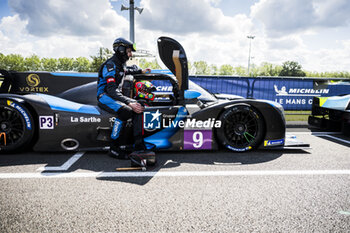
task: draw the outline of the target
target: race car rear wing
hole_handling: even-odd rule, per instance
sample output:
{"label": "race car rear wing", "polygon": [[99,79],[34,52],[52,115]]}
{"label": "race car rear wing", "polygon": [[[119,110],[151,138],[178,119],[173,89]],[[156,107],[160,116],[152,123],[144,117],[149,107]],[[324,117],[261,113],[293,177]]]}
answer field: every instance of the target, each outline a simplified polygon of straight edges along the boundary
{"label": "race car rear wing", "polygon": [[97,80],[97,73],[89,73],[81,74],[83,73],[63,72],[50,72],[34,71],[20,72],[14,71],[0,70],[0,93],[28,94],[31,93],[41,93],[53,95],[57,95],[71,88],[75,87],[92,82]]}

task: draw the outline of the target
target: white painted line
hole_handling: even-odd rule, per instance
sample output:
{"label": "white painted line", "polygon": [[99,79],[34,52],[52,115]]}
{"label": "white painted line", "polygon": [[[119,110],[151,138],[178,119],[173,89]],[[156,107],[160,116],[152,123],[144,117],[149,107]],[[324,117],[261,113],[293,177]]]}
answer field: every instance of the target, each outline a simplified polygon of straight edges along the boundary
{"label": "white painted line", "polygon": [[73,164],[83,156],[85,152],[78,152],[74,155],[67,161],[61,166],[55,166],[57,167],[52,166],[46,167],[41,167],[36,170],[39,171],[65,171],[69,169]]}
{"label": "white painted line", "polygon": [[326,137],[339,141],[347,144],[350,145],[350,141],[339,138],[329,135],[318,135],[321,136]]}
{"label": "white painted line", "polygon": [[312,135],[318,136],[321,135],[342,135],[342,133],[340,132],[312,132],[311,136]]}
{"label": "white painted line", "polygon": [[346,215],[350,216],[350,211],[339,211],[340,214]]}
{"label": "white painted line", "polygon": [[316,175],[350,175],[350,170],[250,170],[252,171],[247,170],[243,171],[180,171],[158,172],[141,172],[143,171],[135,172],[70,172],[72,173],[67,172],[49,173],[46,172],[42,173],[0,173],[0,179],[13,179],[18,178],[22,179],[27,178],[99,178],[138,177],[208,177],[231,176],[293,176]]}
{"label": "white painted line", "polygon": [[340,135],[342,133],[340,132],[286,132],[286,135],[291,135],[295,134],[300,135],[313,135],[318,136],[319,134],[324,135],[338,135],[336,134]]}
{"label": "white painted line", "polygon": [[342,135],[342,133],[340,132],[288,132],[286,133],[286,137],[289,136],[293,136],[293,134],[300,135],[312,135],[320,137],[325,137],[332,138],[332,139],[340,141],[350,145],[350,141],[342,139],[332,136],[333,135]]}
{"label": "white painted line", "polygon": [[217,165],[222,165],[226,166],[233,165],[242,165],[242,163],[240,162],[233,162],[231,163],[227,162],[229,163],[219,162],[215,162],[212,164]]}

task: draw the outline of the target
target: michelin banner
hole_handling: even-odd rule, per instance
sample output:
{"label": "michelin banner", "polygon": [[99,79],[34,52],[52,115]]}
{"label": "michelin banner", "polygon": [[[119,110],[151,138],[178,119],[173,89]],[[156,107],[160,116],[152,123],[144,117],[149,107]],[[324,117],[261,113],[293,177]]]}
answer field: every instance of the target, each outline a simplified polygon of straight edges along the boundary
{"label": "michelin banner", "polygon": [[350,94],[350,81],[337,81],[307,78],[285,78],[281,77],[277,78],[263,77],[254,78],[218,76],[190,76],[190,80],[200,85],[213,93],[220,93],[240,95],[246,98],[250,98],[271,100],[281,104],[285,110],[311,110],[313,97],[316,96],[332,96]]}
{"label": "michelin banner", "polygon": [[282,79],[270,78],[268,79],[257,79],[253,80],[252,85],[252,93],[254,98],[259,99],[263,99],[272,100],[282,105],[285,110],[311,110],[313,98],[314,96],[321,97],[332,96],[346,94],[350,94],[350,83],[340,82],[336,82],[307,79]]}
{"label": "michelin banner", "polygon": [[[336,80],[322,79],[304,78],[300,77],[296,78],[276,77],[260,77],[254,78],[227,76],[189,76],[190,80],[206,89],[210,92],[216,94],[232,94],[241,96],[247,98],[263,99],[275,101],[283,106],[285,110],[293,110],[297,111],[304,110],[311,110],[313,97],[317,96],[321,96],[323,97],[350,94],[350,80]],[[158,83],[154,83],[157,87],[157,91],[170,91],[171,85],[170,83],[162,83],[159,80]]]}

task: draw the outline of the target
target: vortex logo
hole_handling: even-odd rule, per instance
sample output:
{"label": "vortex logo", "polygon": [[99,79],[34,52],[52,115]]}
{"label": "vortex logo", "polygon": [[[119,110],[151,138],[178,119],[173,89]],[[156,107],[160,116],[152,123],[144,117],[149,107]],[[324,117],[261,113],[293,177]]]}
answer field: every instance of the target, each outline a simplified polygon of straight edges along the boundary
{"label": "vortex logo", "polygon": [[31,74],[29,75],[28,75],[26,79],[27,83],[30,87],[35,87],[39,85],[40,81],[40,79],[38,75],[36,74]]}

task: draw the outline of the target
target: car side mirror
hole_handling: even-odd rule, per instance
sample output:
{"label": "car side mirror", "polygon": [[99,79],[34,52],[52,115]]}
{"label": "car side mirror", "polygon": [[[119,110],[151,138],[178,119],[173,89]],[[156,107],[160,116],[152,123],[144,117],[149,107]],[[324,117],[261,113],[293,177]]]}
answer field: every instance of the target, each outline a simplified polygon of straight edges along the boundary
{"label": "car side mirror", "polygon": [[201,93],[197,91],[191,90],[185,90],[184,95],[185,99],[195,99],[199,97],[200,95],[201,97]]}

